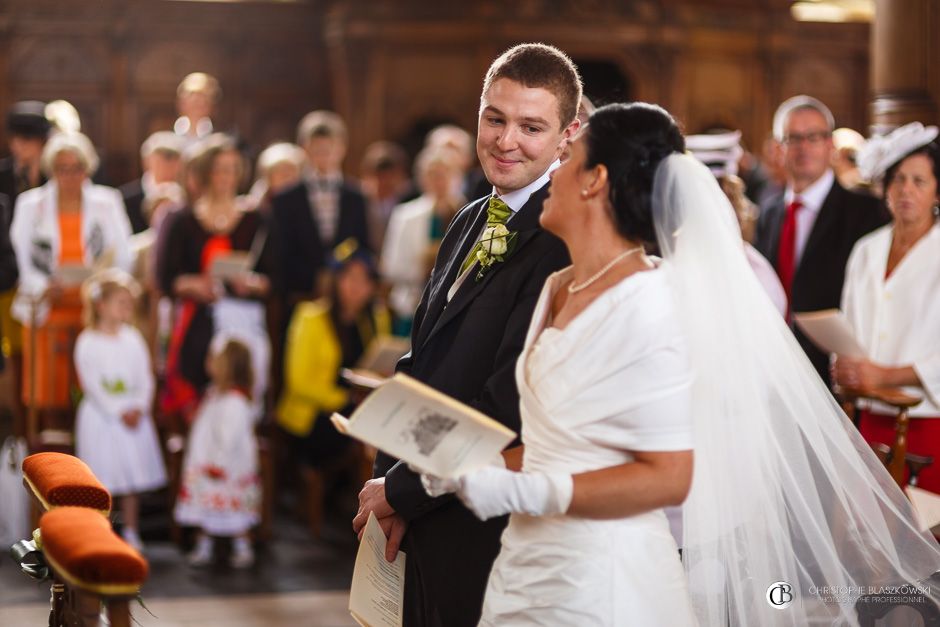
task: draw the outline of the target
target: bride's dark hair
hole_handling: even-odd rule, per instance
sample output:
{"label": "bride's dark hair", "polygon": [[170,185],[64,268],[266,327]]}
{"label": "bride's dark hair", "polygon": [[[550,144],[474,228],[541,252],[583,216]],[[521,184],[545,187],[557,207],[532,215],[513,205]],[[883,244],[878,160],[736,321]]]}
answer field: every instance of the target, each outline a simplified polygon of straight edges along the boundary
{"label": "bride's dark hair", "polygon": [[684,138],[674,118],[664,109],[656,105],[644,103],[617,104],[607,105],[596,110],[590,118],[586,130],[587,154],[585,167],[590,168],[602,163],[608,169],[609,199],[612,210],[612,218],[619,234],[626,238],[648,242],[656,242],[651,211],[651,196],[655,171],[661,160],[670,154],[686,150]]}

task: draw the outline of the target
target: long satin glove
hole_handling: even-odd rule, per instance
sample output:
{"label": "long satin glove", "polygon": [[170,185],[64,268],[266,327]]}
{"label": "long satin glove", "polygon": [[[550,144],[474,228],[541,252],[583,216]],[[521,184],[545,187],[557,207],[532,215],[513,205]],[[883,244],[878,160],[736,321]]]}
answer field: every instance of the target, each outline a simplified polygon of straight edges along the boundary
{"label": "long satin glove", "polygon": [[562,514],[567,511],[572,498],[573,488],[572,475],[565,473],[517,472],[501,468],[487,466],[459,478],[459,486],[456,492],[460,501],[480,519],[484,520],[510,513],[520,513],[536,516]]}
{"label": "long satin glove", "polygon": [[[432,498],[436,498],[445,494],[456,493],[459,488],[459,478],[455,479],[447,479],[423,472],[420,468],[415,467],[409,464],[409,469],[419,474],[424,491]],[[505,460],[501,453],[497,453],[488,461],[488,466],[500,468],[506,468]]]}

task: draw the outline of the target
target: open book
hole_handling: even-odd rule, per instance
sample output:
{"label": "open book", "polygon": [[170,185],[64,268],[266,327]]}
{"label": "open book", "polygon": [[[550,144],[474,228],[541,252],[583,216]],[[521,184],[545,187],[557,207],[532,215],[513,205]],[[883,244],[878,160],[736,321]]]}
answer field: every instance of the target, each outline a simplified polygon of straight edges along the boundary
{"label": "open book", "polygon": [[372,340],[369,344],[361,358],[356,365],[358,369],[372,372],[383,377],[392,376],[399,359],[410,350],[410,339],[393,336],[379,336]]}
{"label": "open book", "polygon": [[239,275],[249,272],[252,268],[254,260],[248,251],[228,251],[213,258],[209,268],[209,274],[214,278],[222,280],[229,280]]}
{"label": "open book", "polygon": [[400,627],[403,621],[403,601],[406,555],[399,550],[394,562],[390,563],[384,558],[387,540],[374,514],[370,512],[363,536],[357,553],[350,590],[349,609],[351,615],[362,627]]}
{"label": "open book", "polygon": [[903,489],[914,506],[915,513],[922,530],[932,530],[932,528],[940,524],[940,495],[922,489],[911,485],[909,485]]}
{"label": "open book", "polygon": [[375,390],[357,408],[349,419],[334,413],[330,419],[339,431],[384,451],[418,469],[443,478],[455,478],[485,465],[516,437],[513,431],[478,411],[406,375],[399,373]]}
{"label": "open book", "polygon": [[817,311],[794,314],[794,320],[804,333],[824,352],[836,354],[851,358],[867,358],[866,352],[858,342],[850,325],[842,312],[836,308]]}

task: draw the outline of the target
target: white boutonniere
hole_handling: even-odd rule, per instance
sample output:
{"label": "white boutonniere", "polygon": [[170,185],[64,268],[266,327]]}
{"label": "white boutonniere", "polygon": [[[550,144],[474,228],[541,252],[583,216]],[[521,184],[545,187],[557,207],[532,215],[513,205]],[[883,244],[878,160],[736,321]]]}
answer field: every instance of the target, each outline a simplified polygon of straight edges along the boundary
{"label": "white boutonniere", "polygon": [[480,241],[480,247],[476,255],[479,269],[474,280],[480,281],[485,274],[495,263],[504,261],[508,256],[515,241],[517,233],[509,231],[505,224],[496,224],[485,228]]}

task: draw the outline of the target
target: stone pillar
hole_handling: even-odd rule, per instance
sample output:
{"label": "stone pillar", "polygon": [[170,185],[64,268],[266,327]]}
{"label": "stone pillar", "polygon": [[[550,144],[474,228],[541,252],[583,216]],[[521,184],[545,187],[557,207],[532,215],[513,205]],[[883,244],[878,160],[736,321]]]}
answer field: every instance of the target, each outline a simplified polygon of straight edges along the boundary
{"label": "stone pillar", "polygon": [[872,99],[871,103],[872,131],[879,133],[914,120],[929,124],[938,122],[938,98],[940,94],[940,78],[936,74],[940,68],[937,58],[938,52],[937,35],[940,25],[940,9],[934,0],[875,0],[876,10],[871,32]]}

